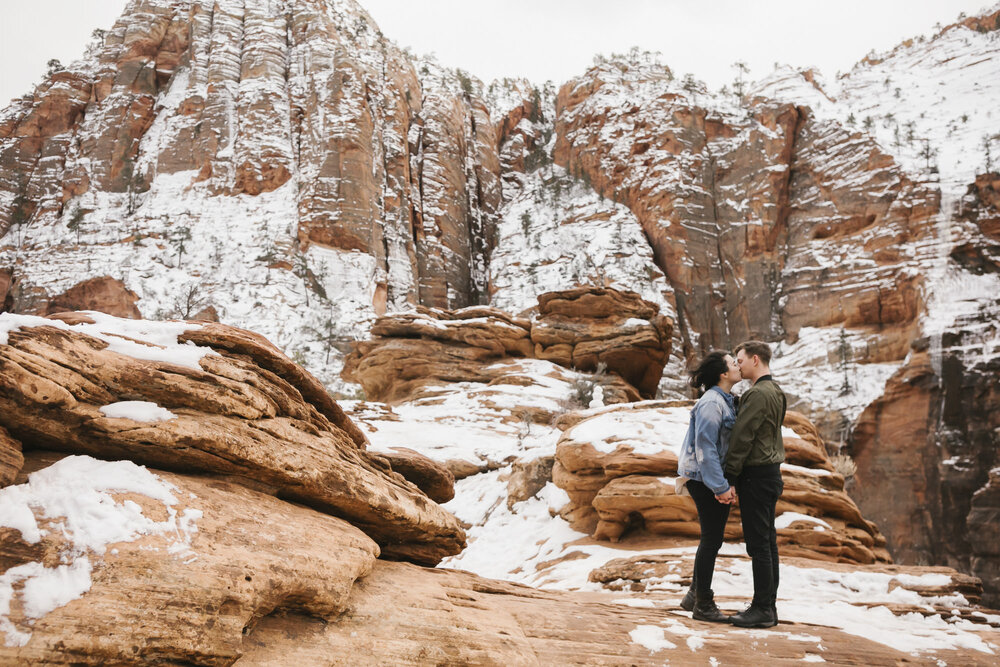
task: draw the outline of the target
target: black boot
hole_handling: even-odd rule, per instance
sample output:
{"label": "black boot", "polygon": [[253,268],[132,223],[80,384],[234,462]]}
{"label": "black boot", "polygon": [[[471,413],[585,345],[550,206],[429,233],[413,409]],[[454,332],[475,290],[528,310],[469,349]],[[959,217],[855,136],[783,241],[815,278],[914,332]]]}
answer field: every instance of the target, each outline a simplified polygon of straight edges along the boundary
{"label": "black boot", "polygon": [[710,590],[706,592],[697,592],[692,617],[693,619],[711,622],[728,622],[729,618],[719,610],[714,601],[714,593]]}
{"label": "black boot", "polygon": [[776,614],[771,604],[759,605],[753,603],[744,611],[729,617],[729,621],[735,626],[748,628],[767,628],[777,625]]}
{"label": "black boot", "polygon": [[692,585],[688,590],[683,599],[681,600],[680,605],[683,610],[690,612],[694,610],[696,598],[694,586]]}

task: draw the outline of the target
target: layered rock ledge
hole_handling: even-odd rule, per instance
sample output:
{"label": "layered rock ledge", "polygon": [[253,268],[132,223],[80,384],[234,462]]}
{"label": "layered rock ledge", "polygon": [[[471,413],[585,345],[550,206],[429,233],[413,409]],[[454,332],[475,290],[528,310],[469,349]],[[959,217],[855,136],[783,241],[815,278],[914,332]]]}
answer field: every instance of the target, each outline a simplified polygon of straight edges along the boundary
{"label": "layered rock ledge", "polygon": [[341,517],[358,526],[380,545],[383,555],[431,564],[462,549],[465,535],[456,520],[403,477],[393,472],[385,458],[367,453],[364,436],[317,381],[259,335],[218,324],[132,322],[98,314],[73,313],[57,319],[4,315],[0,354],[0,425],[27,449],[45,449],[112,459],[124,459],[175,471],[219,474],[249,480],[274,494]]}
{"label": "layered rock ledge", "polygon": [[497,363],[510,358],[538,358],[589,373],[605,367],[611,375],[604,390],[606,402],[625,402],[653,396],[671,350],[672,319],[659,314],[659,308],[633,292],[594,287],[544,293],[538,297],[538,314],[530,320],[516,317],[498,309],[478,306],[452,311],[419,307],[417,311],[383,316],[372,327],[372,340],[357,342],[345,362],[344,378],[361,384],[370,399],[392,402],[413,398],[422,387],[451,382],[488,382],[502,375],[503,367]]}

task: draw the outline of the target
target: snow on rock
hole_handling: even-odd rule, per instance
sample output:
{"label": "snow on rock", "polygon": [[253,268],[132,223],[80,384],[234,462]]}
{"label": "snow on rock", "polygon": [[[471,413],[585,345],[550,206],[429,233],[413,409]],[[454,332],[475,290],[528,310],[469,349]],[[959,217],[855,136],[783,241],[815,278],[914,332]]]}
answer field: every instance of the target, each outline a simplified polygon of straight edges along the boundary
{"label": "snow on rock", "polygon": [[590,376],[562,368],[548,361],[533,359],[519,359],[504,363],[507,374],[520,381],[483,383],[469,382],[453,383],[426,391],[423,397],[389,406],[369,401],[340,401],[341,405],[367,434],[373,451],[389,451],[393,447],[408,447],[438,462],[458,459],[480,465],[501,463],[514,457],[530,459],[553,454],[560,431],[548,422],[576,405],[574,382]]}
{"label": "snow on rock", "polygon": [[[0,526],[16,529],[25,543],[34,544],[49,535],[62,536],[61,564],[53,568],[39,562],[29,562],[7,570],[0,578],[0,630],[5,633],[7,646],[24,646],[32,634],[11,622],[11,602],[18,597],[26,618],[35,620],[85,594],[91,587],[91,557],[102,557],[113,544],[137,540],[143,536],[163,536],[167,552],[185,559],[195,555],[190,547],[202,511],[189,507],[178,513],[175,487],[144,468],[128,461],[107,462],[84,456],[70,456],[30,475],[26,483],[0,489]],[[134,501],[114,497],[126,493],[140,494],[163,506],[166,517],[161,520],[151,518],[146,510]]]}
{"label": "snow on rock", "polygon": [[218,355],[211,348],[179,343],[178,336],[186,331],[200,328],[200,325],[187,322],[162,322],[124,319],[93,311],[86,311],[93,323],[68,324],[60,320],[28,315],[17,315],[10,313],[0,313],[0,344],[7,344],[9,332],[25,327],[49,326],[93,336],[108,343],[108,350],[138,359],[172,363],[201,371],[198,361],[206,355]]}
{"label": "snow on rock", "polygon": [[109,418],[120,418],[143,422],[151,422],[164,421],[177,418],[172,412],[154,403],[146,401],[122,401],[99,407],[100,412]]}
{"label": "snow on rock", "polygon": [[641,625],[632,630],[629,634],[633,641],[649,649],[650,653],[655,653],[664,649],[672,649],[678,646],[665,638],[665,632],[663,628],[657,626],[647,625]]}

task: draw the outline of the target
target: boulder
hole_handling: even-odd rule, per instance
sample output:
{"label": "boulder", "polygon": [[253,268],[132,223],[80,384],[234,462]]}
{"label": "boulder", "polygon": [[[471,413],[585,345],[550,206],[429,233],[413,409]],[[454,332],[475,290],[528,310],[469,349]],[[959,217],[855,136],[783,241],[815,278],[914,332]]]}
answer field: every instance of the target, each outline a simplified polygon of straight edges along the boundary
{"label": "boulder", "polygon": [[86,280],[72,287],[63,293],[52,298],[46,307],[45,314],[52,314],[69,311],[78,311],[93,310],[124,318],[141,319],[142,315],[136,305],[139,296],[126,287],[124,283],[109,276],[103,276]]}
{"label": "boulder", "polygon": [[512,509],[514,504],[529,499],[539,492],[552,478],[552,473],[554,461],[554,456],[544,456],[539,458],[528,460],[518,460],[513,463],[507,482],[507,503],[508,509]]}
{"label": "boulder", "polygon": [[448,468],[411,449],[402,447],[393,447],[388,451],[383,451],[373,455],[380,456],[389,462],[393,471],[398,473],[414,484],[430,498],[438,503],[445,503],[451,500],[455,495],[454,490],[455,476]]}

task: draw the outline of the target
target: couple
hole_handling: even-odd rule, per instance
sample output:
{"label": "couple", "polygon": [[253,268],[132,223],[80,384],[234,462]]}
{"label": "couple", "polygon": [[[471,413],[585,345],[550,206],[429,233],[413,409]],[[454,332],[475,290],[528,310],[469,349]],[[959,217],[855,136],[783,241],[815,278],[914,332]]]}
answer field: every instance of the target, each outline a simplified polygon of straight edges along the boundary
{"label": "couple", "polygon": [[[692,496],[697,508],[702,537],[696,555],[691,587],[681,604],[682,608],[693,613],[693,619],[730,623],[742,627],[765,628],[777,625],[776,598],[778,583],[778,555],[775,524],[775,507],[783,488],[780,469],[784,456],[781,428],[787,405],[785,395],[771,377],[769,366],[771,351],[766,342],[750,341],[737,346],[735,359],[726,352],[712,351],[691,374],[691,385],[705,391],[692,410],[691,419],[678,462],[678,483]],[[715,604],[711,587],[716,557],[724,539],[724,531],[730,509],[739,497],[742,526],[747,552],[751,558],[754,587],[753,601],[745,611],[731,616],[723,615]],[[748,380],[753,385],[740,397],[738,410],[731,388],[742,379]]]}

